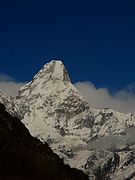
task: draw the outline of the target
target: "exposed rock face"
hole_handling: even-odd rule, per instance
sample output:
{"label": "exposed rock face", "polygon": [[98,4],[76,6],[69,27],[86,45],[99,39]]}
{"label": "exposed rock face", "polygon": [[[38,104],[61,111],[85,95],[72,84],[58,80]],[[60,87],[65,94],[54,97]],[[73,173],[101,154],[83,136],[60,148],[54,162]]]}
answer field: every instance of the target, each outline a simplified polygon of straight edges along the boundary
{"label": "exposed rock face", "polygon": [[[109,149],[106,141],[107,146],[101,145],[97,154],[95,149],[98,149],[98,146],[94,148],[90,148],[92,142],[93,143],[100,144],[101,138],[111,137],[112,136],[124,139],[126,135],[130,132],[130,128],[135,128],[135,116],[129,113],[127,114],[121,113],[108,108],[101,109],[91,108],[89,107],[87,102],[81,95],[71,82],[67,72],[62,62],[60,61],[52,61],[45,65],[34,77],[31,81],[22,87],[19,92],[19,95],[16,100],[12,100],[4,103],[8,112],[21,118],[22,121],[29,130],[31,135],[39,139],[44,142],[47,142],[52,149],[69,164],[74,167],[81,169],[88,174],[90,178],[97,179],[102,176],[103,179],[108,178],[117,177],[132,166],[133,168],[134,162],[130,156],[128,156],[126,152],[131,153],[135,148],[131,148],[129,147],[135,143],[126,143],[125,149],[117,148],[111,145]],[[91,166],[89,162],[93,153],[95,153],[97,159],[94,166]],[[126,166],[122,166],[123,161],[123,157],[125,157]],[[130,171],[130,172],[129,177],[135,173]],[[102,164],[99,162],[102,158]],[[14,104],[9,107],[10,103]],[[105,167],[101,165],[105,163]],[[118,156],[119,158],[119,166],[118,163]],[[107,155],[107,154],[109,155],[109,160]],[[111,166],[109,164],[111,160]]]}
{"label": "exposed rock face", "polygon": [[22,118],[22,114],[21,116],[22,113],[20,112],[20,108],[17,106],[16,99],[5,94],[1,92],[0,93],[0,103],[4,104],[6,108],[6,112],[7,110],[12,116],[16,116],[17,117]]}
{"label": "exposed rock face", "polygon": [[86,163],[84,167],[83,167],[85,172],[89,175],[90,178],[93,177],[96,179],[103,180],[107,180],[110,176],[110,175],[114,173],[116,169],[119,165],[120,158],[118,154],[111,152],[101,149],[103,150],[97,150],[93,152],[89,158],[88,158]]}
{"label": "exposed rock face", "polygon": [[38,139],[32,137],[29,133],[29,132],[21,122],[20,120],[10,115],[5,111],[5,107],[1,104],[0,105],[0,179],[8,180],[12,179],[19,180],[23,179],[24,180],[29,179],[27,180],[37,179],[37,180],[41,179],[52,180],[60,179],[67,180],[87,180],[88,178],[84,173],[76,169],[71,169],[68,165],[64,165],[62,159],[61,159],[55,154],[53,152],[45,142],[45,144],[41,143]]}

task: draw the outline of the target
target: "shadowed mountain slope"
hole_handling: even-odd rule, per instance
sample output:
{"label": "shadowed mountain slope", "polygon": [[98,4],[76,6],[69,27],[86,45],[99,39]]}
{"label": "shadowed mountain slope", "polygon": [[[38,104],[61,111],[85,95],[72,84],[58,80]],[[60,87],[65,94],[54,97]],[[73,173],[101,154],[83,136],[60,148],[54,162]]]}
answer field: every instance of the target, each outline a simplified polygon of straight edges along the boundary
{"label": "shadowed mountain slope", "polygon": [[63,160],[61,159],[55,154],[53,152],[46,143],[44,144],[37,139],[31,136],[29,132],[21,122],[21,121],[14,117],[10,115],[5,111],[5,107],[1,104],[0,105],[0,179],[4,179],[4,180],[8,179],[21,180],[25,179],[26,180],[36,179],[55,180],[59,179],[64,180],[87,180],[88,178],[82,171],[72,168],[71,170],[70,166],[66,165],[63,164]]}

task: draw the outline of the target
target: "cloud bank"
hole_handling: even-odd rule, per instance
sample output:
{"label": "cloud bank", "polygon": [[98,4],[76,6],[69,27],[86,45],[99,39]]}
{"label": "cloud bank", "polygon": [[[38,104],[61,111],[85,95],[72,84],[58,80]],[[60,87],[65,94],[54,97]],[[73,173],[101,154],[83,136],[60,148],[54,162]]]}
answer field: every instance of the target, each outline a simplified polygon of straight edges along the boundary
{"label": "cloud bank", "polygon": [[126,132],[125,130],[125,135],[120,136],[118,135],[108,135],[110,136],[100,138],[99,140],[90,142],[86,148],[85,146],[85,149],[89,149],[90,150],[100,148],[98,149],[102,149],[104,146],[104,149],[122,149],[128,146],[132,146],[133,150],[135,147],[131,145],[135,144],[135,128],[127,128]]}
{"label": "cloud bank", "polygon": [[8,95],[15,97],[18,93],[18,91],[22,85],[23,85],[25,84],[21,82],[17,82],[14,80],[15,79],[5,74],[0,74],[0,91]]}
{"label": "cloud bank", "polygon": [[130,112],[135,114],[135,85],[131,85],[124,89],[119,91],[112,95],[111,94],[107,88],[96,88],[94,84],[90,82],[79,82],[74,85],[77,87],[77,88],[81,93],[91,107],[101,108],[108,107],[116,110],[122,112],[126,113]]}

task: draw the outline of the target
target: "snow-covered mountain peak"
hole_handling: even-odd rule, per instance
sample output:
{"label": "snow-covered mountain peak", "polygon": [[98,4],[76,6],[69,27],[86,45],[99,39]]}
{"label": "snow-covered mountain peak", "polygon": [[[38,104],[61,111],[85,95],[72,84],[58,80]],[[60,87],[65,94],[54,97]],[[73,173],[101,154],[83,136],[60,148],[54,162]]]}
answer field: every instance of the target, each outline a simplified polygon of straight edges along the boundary
{"label": "snow-covered mountain peak", "polygon": [[[74,132],[78,139],[79,135],[80,137],[79,131],[79,127],[84,128],[82,135],[82,140],[85,135],[90,133],[90,129],[85,132],[86,128],[85,122],[81,122],[82,118],[77,117],[79,122],[75,123],[73,118],[78,116],[89,109],[88,103],[84,99],[74,85],[71,83],[66,69],[61,61],[52,61],[45,65],[34,77],[31,81],[23,86],[20,90],[19,95],[17,101],[17,105],[18,103],[24,118],[22,120],[33,136],[35,136],[45,141],[49,138],[51,139],[55,137],[58,142],[58,138],[62,138],[64,133],[66,135],[74,134]],[[73,127],[74,122],[76,125],[73,129]]]}
{"label": "snow-covered mountain peak", "polygon": [[61,62],[63,61],[56,60],[52,60],[52,61],[44,65],[42,69],[34,76],[34,79],[40,78],[44,78],[45,81],[51,80],[55,81],[54,80],[58,81],[56,80],[66,81],[70,81],[70,79],[66,69],[63,63]]}
{"label": "snow-covered mountain peak", "polygon": [[[31,94],[40,94],[49,96],[55,94],[58,92],[62,91],[68,87],[66,86],[72,86],[71,83],[69,76],[66,69],[64,65],[61,61],[57,61],[53,60],[49,63],[45,64],[41,70],[33,77],[32,81],[23,86],[22,87],[19,92],[19,96],[24,97],[28,96]],[[72,87],[72,88],[76,89],[73,87]]]}

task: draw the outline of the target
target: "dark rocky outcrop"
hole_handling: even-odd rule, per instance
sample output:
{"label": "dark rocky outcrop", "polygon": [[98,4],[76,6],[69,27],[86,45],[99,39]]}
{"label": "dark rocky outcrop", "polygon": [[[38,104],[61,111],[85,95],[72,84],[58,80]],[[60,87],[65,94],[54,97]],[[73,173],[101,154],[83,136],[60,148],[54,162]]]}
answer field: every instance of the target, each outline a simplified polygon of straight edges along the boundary
{"label": "dark rocky outcrop", "polygon": [[88,180],[88,178],[82,171],[75,169],[69,167],[71,166],[65,165],[63,164],[63,160],[61,159],[55,154],[53,152],[49,147],[47,143],[44,144],[37,139],[31,136],[29,132],[26,128],[21,122],[20,120],[10,115],[5,111],[5,107],[1,104],[0,105],[0,179],[17,180],[36,180],[34,179],[43,180],[41,179],[48,180]]}
{"label": "dark rocky outcrop", "polygon": [[114,173],[116,169],[119,165],[120,158],[118,154],[110,151],[101,149],[96,149],[98,150],[95,150],[87,160],[87,163],[85,164],[84,171],[88,174],[90,179],[102,180],[106,180],[110,179],[110,176]]}

